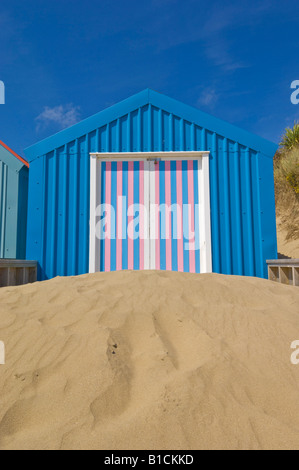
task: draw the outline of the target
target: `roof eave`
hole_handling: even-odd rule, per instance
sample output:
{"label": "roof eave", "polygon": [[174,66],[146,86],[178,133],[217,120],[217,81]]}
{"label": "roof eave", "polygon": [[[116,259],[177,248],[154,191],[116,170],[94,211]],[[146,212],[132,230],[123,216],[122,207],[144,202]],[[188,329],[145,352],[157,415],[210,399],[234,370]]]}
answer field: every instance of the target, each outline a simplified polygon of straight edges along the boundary
{"label": "roof eave", "polygon": [[149,103],[149,90],[147,89],[124,100],[82,121],[77,124],[39,142],[25,149],[25,155],[29,162],[33,161],[40,156],[44,155],[57,148],[64,146],[67,142],[71,142],[82,136],[95,130],[120,117],[125,115],[130,112]]}
{"label": "roof eave", "polygon": [[231,124],[191,106],[185,104],[161,94],[151,90],[149,91],[150,102],[157,107],[166,108],[168,112],[170,112],[198,125],[205,128],[211,132],[218,134],[228,139],[239,143],[244,146],[261,153],[269,157],[273,158],[279,147],[278,145],[261,137]]}
{"label": "roof eave", "polygon": [[0,139],[0,145],[4,148],[11,154],[20,161],[23,165],[27,166],[27,168],[29,168],[29,164],[27,160],[26,160],[20,156],[9,147],[2,141]]}
{"label": "roof eave", "polygon": [[56,149],[64,146],[67,142],[71,142],[82,136],[95,130],[147,104],[151,104],[197,125],[203,127],[228,139],[239,143],[268,157],[273,158],[278,149],[278,145],[217,118],[213,116],[203,112],[198,109],[182,103],[169,97],[149,89],[143,91],[92,116],[71,127],[60,132],[26,149],[25,154],[29,162]]}

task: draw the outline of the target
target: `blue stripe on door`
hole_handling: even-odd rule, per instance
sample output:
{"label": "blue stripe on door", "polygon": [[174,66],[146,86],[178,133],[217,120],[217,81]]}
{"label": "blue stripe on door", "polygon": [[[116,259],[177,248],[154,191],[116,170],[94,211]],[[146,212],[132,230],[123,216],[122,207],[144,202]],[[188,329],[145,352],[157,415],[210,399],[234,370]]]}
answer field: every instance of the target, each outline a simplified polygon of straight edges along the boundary
{"label": "blue stripe on door", "polygon": [[[177,238],[178,234],[177,227],[177,211],[172,212],[172,271],[178,271],[178,243]],[[171,161],[171,204],[176,206],[177,202],[177,189],[176,170],[176,166],[177,166],[175,161]]]}
{"label": "blue stripe on door", "polygon": [[[100,164],[102,165],[101,177],[101,203],[105,205],[106,185],[106,163],[104,162]],[[104,234],[102,230],[101,237],[101,242],[100,240],[101,247],[100,268],[101,271],[105,271],[105,245]],[[105,213],[104,211],[103,217],[105,217]]]}
{"label": "blue stripe on door", "polygon": [[184,272],[189,272],[189,250],[186,249],[186,245],[190,241],[186,238],[186,234],[187,236],[189,232],[189,227],[188,204],[188,162],[183,160],[182,165],[182,173],[183,201],[183,217],[184,239]]}
{"label": "blue stripe on door", "polygon": [[[166,242],[165,238],[166,228],[165,218],[161,212],[160,213],[160,235],[159,233],[160,239],[160,269],[162,270],[166,270]],[[161,160],[160,165],[160,204],[161,206],[165,204],[166,199],[165,186],[165,162]]]}
{"label": "blue stripe on door", "polygon": [[116,236],[114,236],[116,232],[116,220],[117,198],[117,190],[116,192],[117,184],[117,162],[112,162],[111,169],[111,204],[114,211],[112,210],[111,218],[115,220],[111,220],[111,226],[112,232],[115,231],[112,234],[111,245],[111,271],[116,271],[116,255],[117,251],[116,249],[117,245],[116,240]]}
{"label": "blue stripe on door", "polygon": [[128,206],[128,162],[123,162],[123,195],[125,198],[126,203],[123,209],[123,249],[122,253],[123,261],[123,270],[127,270],[128,268],[128,229],[127,231],[128,225],[128,220],[127,216]]}
{"label": "blue stripe on door", "polygon": [[[139,197],[140,193],[139,190],[140,186],[139,183],[140,173],[139,175],[140,169],[140,163],[138,162],[134,162],[134,203],[136,210],[138,206],[140,201],[139,202]],[[139,235],[134,242],[134,270],[139,270],[140,268],[140,242]],[[135,227],[136,233],[140,233],[139,228],[139,224]],[[134,213],[135,217],[139,217],[139,212],[136,212],[138,213]]]}

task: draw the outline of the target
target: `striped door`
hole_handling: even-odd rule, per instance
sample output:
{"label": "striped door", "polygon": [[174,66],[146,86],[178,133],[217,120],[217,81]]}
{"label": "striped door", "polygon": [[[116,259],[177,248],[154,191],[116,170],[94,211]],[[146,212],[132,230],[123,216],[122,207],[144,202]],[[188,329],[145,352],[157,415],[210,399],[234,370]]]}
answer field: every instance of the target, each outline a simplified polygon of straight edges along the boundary
{"label": "striped door", "polygon": [[101,241],[100,271],[133,270],[142,270],[145,268],[144,261],[144,247],[145,241],[143,213],[140,209],[144,203],[144,185],[145,181],[144,170],[145,162],[103,162],[101,170],[101,202],[105,206],[102,210]]}
{"label": "striped door", "polygon": [[189,160],[187,161],[163,161],[155,163],[151,169],[151,200],[155,202],[155,217],[151,217],[151,233],[157,233],[155,240],[151,240],[151,252],[150,261],[152,269],[183,272],[200,273],[199,227],[198,161]]}
{"label": "striped door", "polygon": [[133,162],[105,162],[101,164],[101,196],[102,206],[100,226],[101,237],[100,262],[101,271],[132,270],[152,269],[200,273],[198,186],[198,161],[143,161]]}

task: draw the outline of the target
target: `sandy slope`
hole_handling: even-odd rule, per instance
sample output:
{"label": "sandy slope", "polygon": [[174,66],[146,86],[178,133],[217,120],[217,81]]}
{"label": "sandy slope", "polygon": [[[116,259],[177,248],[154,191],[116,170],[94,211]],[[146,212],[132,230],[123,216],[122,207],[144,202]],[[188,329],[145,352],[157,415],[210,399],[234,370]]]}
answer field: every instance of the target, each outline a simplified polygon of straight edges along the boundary
{"label": "sandy slope", "polygon": [[287,240],[287,232],[284,227],[282,223],[280,218],[278,218],[277,221],[277,228],[278,248],[278,252],[283,255],[290,258],[299,259],[299,239],[295,240]]}
{"label": "sandy slope", "polygon": [[0,367],[0,449],[83,449],[95,448],[118,449],[173,449],[232,448],[236,449],[299,448],[299,367],[290,364],[290,343],[299,337],[299,289],[275,284],[262,280],[226,277],[215,275],[199,276],[169,273],[133,273],[123,272],[54,280],[44,283],[0,290],[0,339],[6,342],[7,364]]}

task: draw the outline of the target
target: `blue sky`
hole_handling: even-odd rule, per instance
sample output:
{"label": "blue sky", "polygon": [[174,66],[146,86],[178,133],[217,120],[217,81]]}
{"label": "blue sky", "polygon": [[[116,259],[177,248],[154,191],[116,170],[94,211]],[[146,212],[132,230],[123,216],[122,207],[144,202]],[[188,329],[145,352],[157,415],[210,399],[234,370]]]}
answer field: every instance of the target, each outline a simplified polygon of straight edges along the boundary
{"label": "blue sky", "polygon": [[25,148],[52,134],[148,87],[177,99],[278,143],[285,127],[293,124],[294,120],[299,119],[299,105],[290,104],[291,82],[299,79],[299,0],[224,1],[206,0],[92,0],[79,1],[75,0],[1,0],[0,21],[0,78],[6,85],[6,104],[0,106],[1,139],[22,155]]}

